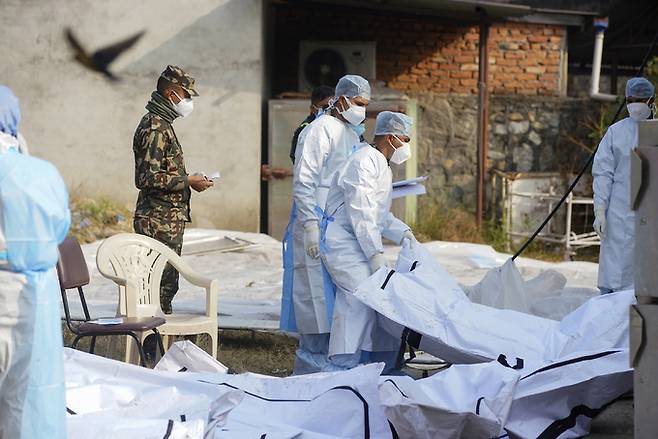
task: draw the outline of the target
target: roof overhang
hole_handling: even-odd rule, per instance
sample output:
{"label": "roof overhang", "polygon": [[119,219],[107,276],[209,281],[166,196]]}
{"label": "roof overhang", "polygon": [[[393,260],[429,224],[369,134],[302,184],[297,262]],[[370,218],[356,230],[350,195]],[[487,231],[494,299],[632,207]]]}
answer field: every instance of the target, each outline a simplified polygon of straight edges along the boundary
{"label": "roof overhang", "polygon": [[590,21],[592,17],[596,16],[598,12],[568,10],[548,9],[510,3],[501,1],[481,0],[311,0],[317,3],[322,3],[386,11],[396,11],[416,14],[437,16],[475,22],[480,20],[482,15],[486,14],[489,19],[548,24],[558,24],[568,26],[581,26]]}

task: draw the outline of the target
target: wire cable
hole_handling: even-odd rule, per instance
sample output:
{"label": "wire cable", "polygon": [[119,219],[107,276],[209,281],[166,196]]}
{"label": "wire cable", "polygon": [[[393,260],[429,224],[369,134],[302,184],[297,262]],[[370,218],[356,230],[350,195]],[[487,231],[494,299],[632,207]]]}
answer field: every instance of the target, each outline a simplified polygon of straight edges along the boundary
{"label": "wire cable", "polygon": [[[532,242],[534,240],[553,217],[569,196],[584,174],[592,163],[598,148],[598,144],[582,168],[565,193],[550,213],[536,230],[525,242],[517,252],[512,256],[512,260],[515,260]],[[636,76],[641,76],[658,42],[658,34],[657,32],[648,51],[645,56]],[[616,122],[624,107],[625,101],[623,99],[618,108],[610,125],[614,124]]]}

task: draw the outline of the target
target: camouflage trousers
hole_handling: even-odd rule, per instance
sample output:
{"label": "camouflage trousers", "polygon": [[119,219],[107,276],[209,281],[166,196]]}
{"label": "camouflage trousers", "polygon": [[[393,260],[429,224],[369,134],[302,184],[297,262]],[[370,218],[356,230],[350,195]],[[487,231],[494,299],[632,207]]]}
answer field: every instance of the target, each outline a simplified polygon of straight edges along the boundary
{"label": "camouflage trousers", "polygon": [[[185,221],[175,220],[168,220],[160,218],[148,217],[135,217],[133,226],[136,233],[148,236],[166,245],[180,255],[182,250],[183,238],[185,227]],[[165,314],[171,314],[172,310],[172,301],[179,288],[179,272],[170,265],[168,263],[163,272],[161,281],[160,298],[161,308]]]}

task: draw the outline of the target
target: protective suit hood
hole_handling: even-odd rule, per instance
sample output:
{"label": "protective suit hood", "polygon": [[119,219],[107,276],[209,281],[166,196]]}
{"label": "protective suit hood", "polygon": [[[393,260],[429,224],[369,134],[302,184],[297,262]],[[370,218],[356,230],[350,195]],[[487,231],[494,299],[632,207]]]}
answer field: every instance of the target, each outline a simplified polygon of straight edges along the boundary
{"label": "protective suit hood", "polygon": [[18,127],[21,118],[18,98],[14,94],[9,88],[3,85],[0,85],[0,132],[2,132],[10,135],[16,137],[18,133]]}

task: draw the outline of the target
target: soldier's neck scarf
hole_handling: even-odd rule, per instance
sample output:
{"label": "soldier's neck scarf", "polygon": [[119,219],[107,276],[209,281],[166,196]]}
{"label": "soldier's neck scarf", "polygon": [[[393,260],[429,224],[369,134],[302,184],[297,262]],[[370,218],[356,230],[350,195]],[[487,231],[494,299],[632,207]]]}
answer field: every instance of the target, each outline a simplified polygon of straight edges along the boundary
{"label": "soldier's neck scarf", "polygon": [[179,115],[175,110],[169,100],[156,91],[151,94],[151,100],[147,104],[145,108],[150,112],[159,116],[169,123],[172,123],[175,118],[179,117]]}

